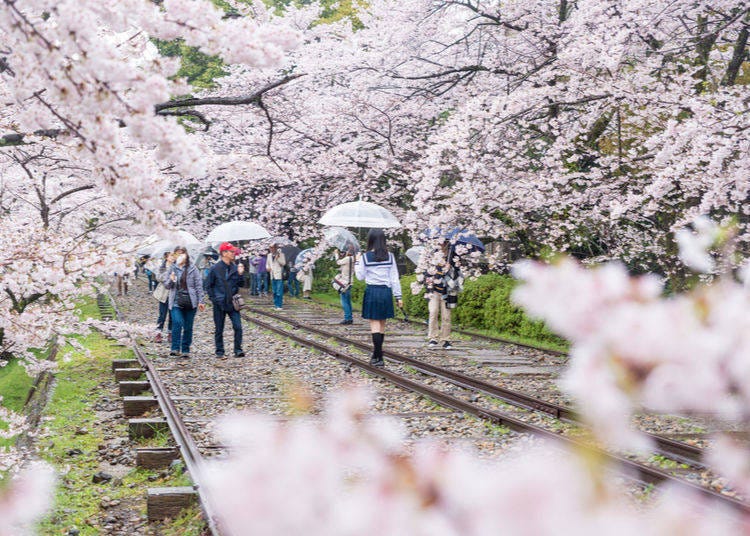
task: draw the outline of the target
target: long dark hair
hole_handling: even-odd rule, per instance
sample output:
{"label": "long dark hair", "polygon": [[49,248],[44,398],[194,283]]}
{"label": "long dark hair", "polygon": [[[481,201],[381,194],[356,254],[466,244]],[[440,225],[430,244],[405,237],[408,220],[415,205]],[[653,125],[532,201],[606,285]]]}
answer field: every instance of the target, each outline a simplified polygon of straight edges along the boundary
{"label": "long dark hair", "polygon": [[386,238],[383,229],[372,228],[368,233],[367,240],[367,250],[374,252],[374,262],[382,262],[388,260],[389,256],[386,243]]}

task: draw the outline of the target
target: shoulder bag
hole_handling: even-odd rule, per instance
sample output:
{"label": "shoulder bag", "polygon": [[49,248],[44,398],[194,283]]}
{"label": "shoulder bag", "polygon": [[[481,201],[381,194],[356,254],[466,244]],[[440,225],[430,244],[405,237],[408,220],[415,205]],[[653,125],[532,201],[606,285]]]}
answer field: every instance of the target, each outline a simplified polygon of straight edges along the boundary
{"label": "shoulder bag", "polygon": [[349,276],[348,281],[343,279],[342,275],[338,274],[333,278],[332,283],[332,287],[337,291],[342,294],[346,292],[351,288],[352,284],[352,259],[350,256],[349,263]]}
{"label": "shoulder bag", "polygon": [[161,303],[163,303],[167,301],[169,297],[169,290],[165,287],[163,283],[159,283],[154,290],[152,294],[155,299]]}
{"label": "shoulder bag", "polygon": [[187,277],[188,267],[186,266],[181,277],[179,282],[175,299],[175,305],[181,309],[191,310],[193,307],[189,292],[187,285]]}
{"label": "shoulder bag", "polygon": [[[243,308],[245,304],[244,299],[239,293],[232,295],[232,306],[235,311],[239,311]],[[225,269],[225,273],[223,279],[226,291],[226,295],[229,295],[230,289],[228,283],[228,277],[230,268],[228,264]]]}

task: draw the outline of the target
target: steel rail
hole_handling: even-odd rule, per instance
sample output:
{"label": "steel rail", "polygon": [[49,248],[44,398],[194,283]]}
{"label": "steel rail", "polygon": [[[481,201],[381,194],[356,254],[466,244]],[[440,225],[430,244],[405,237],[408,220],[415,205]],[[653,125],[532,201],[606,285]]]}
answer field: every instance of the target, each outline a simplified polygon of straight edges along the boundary
{"label": "steel rail", "polygon": [[193,481],[193,487],[198,493],[201,505],[210,533],[214,536],[228,536],[226,529],[221,530],[219,527],[218,518],[212,498],[203,484],[204,463],[198,447],[187,428],[168,391],[151,362],[137,345],[133,347],[137,358],[144,369],[147,379],[156,398],[187,469]]}
{"label": "steel rail", "polygon": [[523,421],[495,410],[486,409],[448,394],[411,380],[381,367],[375,367],[362,360],[319,342],[300,336],[258,319],[243,315],[249,321],[263,328],[328,354],[345,363],[359,367],[374,375],[379,376],[406,390],[422,394],[439,404],[509,428],[522,433],[530,433],[566,446],[572,450],[592,452],[597,456],[620,465],[626,474],[645,484],[655,484],[665,481],[670,481],[683,488],[691,490],[704,497],[721,501],[744,514],[750,513],[750,504],[676,477],[668,473],[596,447],[558,434],[554,432]]}
{"label": "steel rail", "polygon": [[[529,410],[540,412],[566,422],[577,424],[582,424],[580,417],[571,409],[533,397],[524,393],[499,386],[459,372],[446,369],[395,351],[383,349],[383,354],[391,359],[411,366],[426,374],[437,377],[464,388],[469,388],[500,399],[509,404]],[[702,465],[703,449],[654,434],[642,432],[655,443],[656,449],[660,454],[667,455],[677,461],[691,465]],[[327,337],[333,338],[366,351],[371,349],[370,345],[338,334],[317,328],[290,318],[253,307],[245,307],[249,311],[282,321],[299,328]]]}
{"label": "steel rail", "polygon": [[[193,482],[193,488],[198,494],[200,504],[211,536],[231,536],[226,529],[220,529],[217,516],[213,502],[206,488],[202,485],[203,459],[198,448],[158,373],[156,368],[136,343],[132,348],[137,360],[143,368],[152,391],[157,401],[184,462]],[[112,296],[110,294],[109,301],[117,319],[120,316]]]}

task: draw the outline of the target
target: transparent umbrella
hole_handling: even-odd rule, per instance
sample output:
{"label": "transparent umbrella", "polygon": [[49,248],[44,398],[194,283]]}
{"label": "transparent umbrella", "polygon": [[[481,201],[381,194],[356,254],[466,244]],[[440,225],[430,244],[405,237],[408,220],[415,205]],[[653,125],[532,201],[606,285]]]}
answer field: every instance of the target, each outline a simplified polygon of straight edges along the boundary
{"label": "transparent umbrella", "polygon": [[232,242],[248,240],[257,240],[271,237],[270,233],[264,228],[257,223],[246,221],[232,221],[220,225],[213,229],[205,239],[206,243],[215,244],[227,241]]}
{"label": "transparent umbrella", "polygon": [[347,251],[351,248],[355,252],[359,251],[360,247],[356,236],[350,231],[342,227],[329,227],[324,230],[324,235],[327,242],[341,251]]}
{"label": "transparent umbrella", "polygon": [[425,248],[424,246],[414,246],[405,251],[405,255],[408,259],[412,261],[415,265],[418,264],[420,259],[424,252]]}
{"label": "transparent umbrella", "polygon": [[151,257],[161,257],[164,252],[173,250],[177,245],[185,246],[189,251],[191,247],[202,246],[201,241],[192,234],[185,231],[177,231],[172,238],[158,240],[137,250],[137,255],[148,255]]}
{"label": "transparent umbrella", "polygon": [[356,201],[338,205],[328,210],[319,221],[321,225],[329,226],[367,228],[397,228],[402,227],[400,223],[390,211],[383,207],[376,204],[364,201]]}
{"label": "transparent umbrella", "polygon": [[264,241],[271,245],[276,245],[281,247],[293,245],[293,242],[289,238],[282,236],[273,236],[268,239]]}

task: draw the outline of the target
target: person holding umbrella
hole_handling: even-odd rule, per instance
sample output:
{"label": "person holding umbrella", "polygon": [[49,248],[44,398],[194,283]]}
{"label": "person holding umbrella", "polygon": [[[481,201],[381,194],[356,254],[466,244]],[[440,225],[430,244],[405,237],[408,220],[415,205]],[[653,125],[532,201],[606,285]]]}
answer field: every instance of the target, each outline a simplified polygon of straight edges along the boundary
{"label": "person holding umbrella", "polygon": [[283,281],[283,273],[286,262],[286,258],[279,248],[278,243],[274,243],[270,246],[267,258],[266,265],[270,275],[275,310],[281,310],[283,305],[283,292],[284,288]]}
{"label": "person holding umbrella", "polygon": [[459,286],[459,274],[458,269],[452,261],[452,249],[449,241],[445,240],[440,248],[440,254],[443,260],[434,270],[421,274],[426,290],[425,297],[428,301],[428,308],[429,314],[428,329],[429,349],[436,349],[440,343],[444,350],[451,350],[453,347],[450,341],[451,325],[451,310],[456,304],[456,296]]}
{"label": "person holding umbrella", "polygon": [[234,334],[234,357],[244,357],[245,353],[242,349],[242,327],[240,313],[234,308],[233,297],[238,291],[243,282],[244,265],[233,262],[239,250],[227,241],[219,246],[220,260],[210,270],[206,283],[206,290],[213,306],[213,316],[215,327],[214,337],[215,341],[215,354],[217,358],[223,359],[225,355],[223,334],[226,316],[230,318]]}
{"label": "person holding umbrella", "polygon": [[354,263],[354,247],[350,246],[346,251],[342,251],[337,263],[340,269],[339,280],[346,283],[346,290],[339,292],[340,300],[344,314],[344,319],[339,323],[343,325],[349,325],[353,324],[353,317],[351,297],[351,287]]}
{"label": "person holding umbrella", "polygon": [[382,349],[383,345],[386,320],[394,317],[393,297],[397,299],[398,307],[403,307],[401,286],[394,255],[387,250],[385,233],[382,229],[374,228],[369,231],[367,239],[367,250],[364,254],[358,255],[355,265],[355,274],[358,279],[365,281],[366,287],[363,302],[362,316],[369,321],[374,350],[369,364],[379,367],[384,367],[383,353]]}

